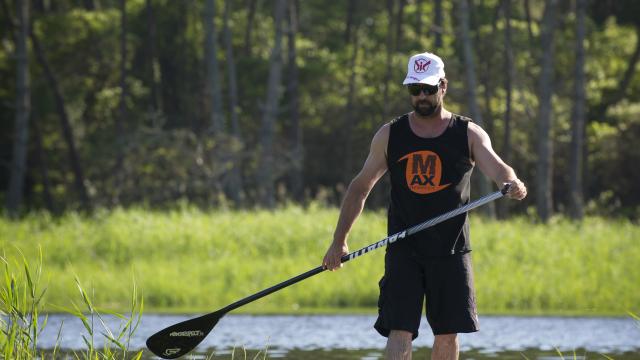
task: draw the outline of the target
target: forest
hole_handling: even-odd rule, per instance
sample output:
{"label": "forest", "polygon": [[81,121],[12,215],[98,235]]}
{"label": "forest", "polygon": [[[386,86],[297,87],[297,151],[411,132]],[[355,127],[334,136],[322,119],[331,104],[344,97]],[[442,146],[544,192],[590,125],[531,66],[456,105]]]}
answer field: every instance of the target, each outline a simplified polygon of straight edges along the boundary
{"label": "forest", "polygon": [[[0,0],[0,198],[9,216],[45,211],[55,214],[133,207],[165,209],[184,202],[203,208],[276,208],[290,203],[339,205],[344,191],[365,160],[373,134],[387,121],[411,110],[408,94],[402,85],[409,56],[428,50],[443,58],[450,87],[444,102],[450,110],[470,117],[490,134],[495,151],[513,167],[529,188],[529,198],[485,210],[491,216],[527,215],[545,222],[556,214],[578,219],[588,215],[637,219],[640,215],[640,166],[640,148],[635,147],[640,136],[640,2],[631,0],[387,0],[383,1],[259,0]],[[367,204],[372,208],[385,208],[389,183],[387,178],[376,187]],[[472,198],[496,188],[476,170]]]}

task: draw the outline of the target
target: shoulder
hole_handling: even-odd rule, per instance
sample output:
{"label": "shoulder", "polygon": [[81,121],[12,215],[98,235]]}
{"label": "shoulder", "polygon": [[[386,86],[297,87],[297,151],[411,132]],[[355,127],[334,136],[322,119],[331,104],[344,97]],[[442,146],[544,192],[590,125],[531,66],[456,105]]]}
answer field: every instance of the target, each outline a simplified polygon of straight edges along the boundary
{"label": "shoulder", "polygon": [[395,120],[393,120],[383,125],[378,129],[373,138],[372,143],[372,147],[376,146],[374,145],[382,146],[386,149],[387,144],[389,139],[391,128]]}
{"label": "shoulder", "polygon": [[465,138],[469,138],[469,128],[476,125],[471,118],[460,115],[459,114],[451,113],[450,122],[449,126],[453,133],[464,136]]}
{"label": "shoulder", "polygon": [[470,140],[482,140],[489,139],[489,137],[486,131],[480,126],[469,119],[467,130],[468,135]]}
{"label": "shoulder", "polygon": [[399,116],[388,122],[388,125],[394,125],[407,121],[409,117],[409,113],[406,113]]}
{"label": "shoulder", "polygon": [[473,121],[471,118],[458,114],[452,112],[451,115],[452,118],[459,122],[467,124],[469,123],[473,123]]}
{"label": "shoulder", "polygon": [[474,133],[478,133],[485,132],[482,128],[482,127],[475,123],[471,121],[469,121],[467,127],[468,125],[468,131]]}

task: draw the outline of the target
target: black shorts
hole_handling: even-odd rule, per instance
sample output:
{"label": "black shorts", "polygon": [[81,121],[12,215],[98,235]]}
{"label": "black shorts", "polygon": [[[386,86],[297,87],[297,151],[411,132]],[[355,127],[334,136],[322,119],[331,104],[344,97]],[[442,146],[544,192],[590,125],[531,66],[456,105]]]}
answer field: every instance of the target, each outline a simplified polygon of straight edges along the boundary
{"label": "black shorts", "polygon": [[414,340],[418,335],[423,303],[426,299],[425,308],[426,316],[434,335],[475,332],[479,330],[473,281],[473,273],[470,253],[462,253],[449,256],[425,258],[408,251],[387,251],[385,258],[385,275],[380,281],[380,295],[378,303],[379,315],[374,327],[383,336],[388,336],[391,330],[404,330],[412,333]]}

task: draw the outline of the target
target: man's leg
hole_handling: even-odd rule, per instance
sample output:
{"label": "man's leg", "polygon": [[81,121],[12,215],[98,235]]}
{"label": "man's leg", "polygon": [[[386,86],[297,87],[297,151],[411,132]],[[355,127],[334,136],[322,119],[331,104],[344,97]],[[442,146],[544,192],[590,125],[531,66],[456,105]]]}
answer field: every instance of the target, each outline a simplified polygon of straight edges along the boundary
{"label": "man's leg", "polygon": [[412,343],[412,333],[407,331],[397,330],[391,330],[388,338],[386,350],[386,360],[411,360]]}
{"label": "man's leg", "polygon": [[435,337],[431,359],[434,360],[458,360],[459,348],[457,334],[445,334],[441,335],[435,335]]}

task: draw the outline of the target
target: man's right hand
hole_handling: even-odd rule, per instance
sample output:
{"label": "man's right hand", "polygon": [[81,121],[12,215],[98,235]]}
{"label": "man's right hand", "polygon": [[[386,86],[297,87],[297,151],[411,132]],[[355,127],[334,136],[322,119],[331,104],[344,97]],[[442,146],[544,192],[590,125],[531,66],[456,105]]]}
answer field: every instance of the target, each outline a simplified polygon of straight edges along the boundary
{"label": "man's right hand", "polygon": [[341,243],[334,241],[329,248],[326,253],[324,257],[322,265],[326,269],[330,271],[336,270],[342,267],[341,257],[349,253],[348,245],[345,243]]}

